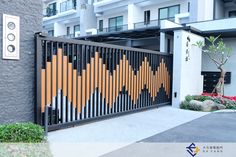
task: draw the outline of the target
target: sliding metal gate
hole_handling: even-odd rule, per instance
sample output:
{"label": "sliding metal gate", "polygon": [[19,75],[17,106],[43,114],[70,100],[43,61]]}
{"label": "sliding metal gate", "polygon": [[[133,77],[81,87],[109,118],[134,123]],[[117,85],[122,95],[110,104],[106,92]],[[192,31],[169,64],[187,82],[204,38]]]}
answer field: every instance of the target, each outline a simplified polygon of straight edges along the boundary
{"label": "sliding metal gate", "polygon": [[172,56],[154,51],[97,43],[85,41],[48,37],[44,37],[38,34],[36,35],[37,71],[37,104],[37,111],[36,118],[38,124],[49,126],[49,130],[59,129],[61,127],[72,126],[86,121],[129,112],[133,112],[139,110],[144,110],[151,107],[156,107],[160,105],[170,104],[171,98],[172,66]]}

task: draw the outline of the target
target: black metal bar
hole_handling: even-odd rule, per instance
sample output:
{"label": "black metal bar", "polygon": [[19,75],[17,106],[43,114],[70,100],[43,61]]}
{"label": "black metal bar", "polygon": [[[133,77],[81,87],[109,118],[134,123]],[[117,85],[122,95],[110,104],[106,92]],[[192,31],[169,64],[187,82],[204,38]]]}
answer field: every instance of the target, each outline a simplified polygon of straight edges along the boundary
{"label": "black metal bar", "polygon": [[36,34],[35,37],[35,44],[36,60],[36,76],[35,80],[36,84],[36,88],[37,87],[35,92],[36,94],[35,99],[36,97],[35,108],[35,122],[40,125],[42,125],[42,113],[41,102],[42,104],[41,96],[42,92],[41,85],[41,76],[42,62],[43,51],[42,50],[42,41],[40,37],[40,34]]}
{"label": "black metal bar", "polygon": [[147,110],[155,108],[162,106],[170,105],[170,102],[165,102],[167,103],[163,103],[158,105],[149,106],[144,109],[146,110],[142,109],[138,109],[122,112],[115,114],[106,115],[98,117],[87,119],[75,121],[61,124],[57,124],[49,126],[48,130],[51,131],[53,131],[64,128],[67,128],[71,126],[80,126],[84,124],[88,124],[89,123],[98,121],[102,120],[106,120],[110,118],[118,117],[119,116],[123,116],[129,114],[133,114],[135,113],[147,111]]}
{"label": "black metal bar", "polygon": [[57,124],[59,120],[58,109],[58,93],[59,95],[58,90],[58,76],[57,78],[58,74],[58,50],[59,46],[57,41],[56,43],[55,50],[55,54],[57,59],[55,60],[57,60],[56,63],[56,77],[55,75],[56,79],[56,91],[55,106],[56,104],[55,109],[55,122],[53,123]]}

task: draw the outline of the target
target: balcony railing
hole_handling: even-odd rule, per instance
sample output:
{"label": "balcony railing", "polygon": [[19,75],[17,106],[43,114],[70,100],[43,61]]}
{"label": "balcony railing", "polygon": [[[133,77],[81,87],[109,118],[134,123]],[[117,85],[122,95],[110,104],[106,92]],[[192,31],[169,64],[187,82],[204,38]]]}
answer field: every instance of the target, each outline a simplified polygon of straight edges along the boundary
{"label": "balcony railing", "polygon": [[102,33],[115,32],[126,30],[128,30],[128,25],[126,24],[127,25],[123,25],[111,27],[106,28],[98,29],[98,33]]}
{"label": "balcony railing", "polygon": [[67,1],[60,3],[60,12],[64,12],[70,10],[76,9],[76,1],[69,0],[71,1]]}
{"label": "balcony railing", "polygon": [[150,20],[152,21],[148,21],[142,22],[134,23],[134,29],[142,28],[149,27],[159,26],[159,22],[160,24],[159,20]]}
{"label": "balcony railing", "polygon": [[144,28],[147,27],[151,27],[160,26],[160,21],[163,20],[167,20],[174,21],[174,18],[168,18],[164,19],[160,19],[162,20],[158,19],[156,20],[146,21],[142,22],[134,23],[134,29]]}
{"label": "balcony railing", "polygon": [[53,9],[47,8],[43,10],[43,15],[44,17],[48,17],[55,16],[58,12],[58,11]]}

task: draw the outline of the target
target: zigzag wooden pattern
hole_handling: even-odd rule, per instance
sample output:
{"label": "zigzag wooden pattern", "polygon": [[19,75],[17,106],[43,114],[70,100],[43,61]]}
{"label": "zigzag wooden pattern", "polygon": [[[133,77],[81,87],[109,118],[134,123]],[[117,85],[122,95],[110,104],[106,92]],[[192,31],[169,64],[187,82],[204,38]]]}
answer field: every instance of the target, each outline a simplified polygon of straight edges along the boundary
{"label": "zigzag wooden pattern", "polygon": [[42,112],[44,112],[44,105],[52,106],[52,99],[57,96],[57,90],[62,91],[62,95],[68,99],[68,102],[72,103],[74,109],[75,107],[78,113],[81,113],[81,109],[85,107],[87,102],[90,101],[91,96],[97,91],[105,101],[106,105],[112,108],[123,89],[128,93],[128,95],[135,106],[143,90],[147,89],[148,93],[153,101],[155,100],[161,88],[163,87],[168,98],[170,98],[171,92],[171,75],[163,58],[161,60],[158,67],[156,69],[158,70],[153,71],[147,57],[145,57],[138,69],[139,69],[136,73],[131,65],[130,65],[126,55],[125,54],[120,58],[118,63],[112,72],[108,69],[106,64],[99,55],[99,52],[95,52],[94,57],[90,57],[89,63],[86,63],[86,67],[82,70],[80,75],[77,69],[74,69],[72,64],[69,60],[68,56],[63,55],[62,49],[58,49],[57,55],[52,55],[52,61],[46,61],[46,68],[41,70],[41,100]]}

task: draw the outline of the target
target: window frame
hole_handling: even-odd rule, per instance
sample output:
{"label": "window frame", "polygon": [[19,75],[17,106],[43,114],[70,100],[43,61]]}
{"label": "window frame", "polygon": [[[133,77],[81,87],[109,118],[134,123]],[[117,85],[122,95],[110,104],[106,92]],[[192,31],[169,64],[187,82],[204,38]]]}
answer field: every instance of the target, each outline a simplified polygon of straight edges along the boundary
{"label": "window frame", "polygon": [[76,32],[75,29],[77,27],[79,27],[79,32],[80,30],[80,24],[76,24],[78,25],[74,25],[74,35],[75,37],[76,35],[77,30]]}
{"label": "window frame", "polygon": [[149,10],[145,10],[144,13],[144,24],[150,24],[151,11]]}
{"label": "window frame", "polygon": [[[158,13],[158,19],[161,20],[170,19],[170,18],[174,18],[175,17],[170,17],[169,14],[169,9],[172,7],[176,7],[177,6],[178,8],[178,15],[180,12],[180,4],[178,4],[176,5],[174,5],[166,7],[159,8]],[[167,9],[167,18],[163,18],[161,19],[160,16],[160,10],[163,9]]]}
{"label": "window frame", "polygon": [[[109,32],[114,30],[112,29],[114,28],[116,32],[119,28],[120,29],[122,30],[123,29],[124,21],[124,16],[122,15],[120,16],[112,17],[108,19],[108,28]],[[122,17],[122,25],[117,25],[117,19],[120,18]],[[110,26],[110,20],[112,20],[115,19],[115,26]]]}
{"label": "window frame", "polygon": [[98,26],[99,31],[103,31],[103,27],[104,29],[103,25],[104,23],[102,18],[100,21],[99,19]]}

